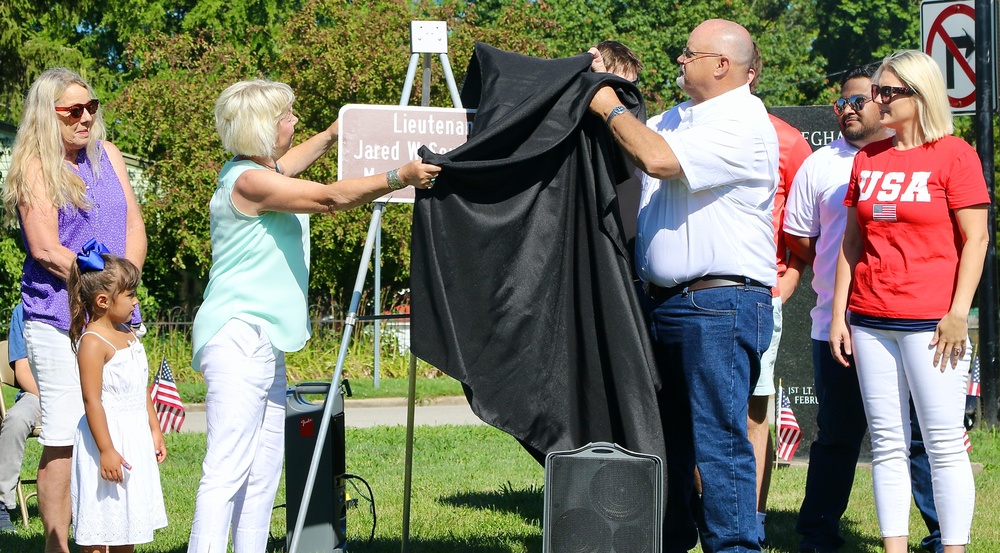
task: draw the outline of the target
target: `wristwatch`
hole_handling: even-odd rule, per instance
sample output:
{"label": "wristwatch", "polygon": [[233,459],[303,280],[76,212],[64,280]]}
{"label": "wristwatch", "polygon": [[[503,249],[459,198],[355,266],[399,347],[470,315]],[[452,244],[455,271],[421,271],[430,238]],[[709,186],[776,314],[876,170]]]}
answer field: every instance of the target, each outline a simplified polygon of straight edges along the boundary
{"label": "wristwatch", "polygon": [[621,105],[614,107],[610,113],[606,120],[606,124],[610,126],[612,119],[618,115],[625,113],[627,111],[625,107]]}

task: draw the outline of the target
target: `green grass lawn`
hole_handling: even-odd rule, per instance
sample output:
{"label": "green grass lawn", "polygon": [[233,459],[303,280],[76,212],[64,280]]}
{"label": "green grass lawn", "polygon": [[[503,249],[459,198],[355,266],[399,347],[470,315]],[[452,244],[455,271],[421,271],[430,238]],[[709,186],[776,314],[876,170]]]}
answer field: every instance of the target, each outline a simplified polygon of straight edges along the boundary
{"label": "green grass lawn", "polygon": [[[489,427],[450,427],[420,427],[416,429],[411,522],[411,552],[499,553],[541,552],[544,473],[510,436]],[[374,491],[378,522],[373,543],[367,542],[372,520],[366,500],[360,499],[358,508],[348,511],[350,552],[386,553],[399,551],[402,532],[402,495],[405,428],[399,426],[347,430],[347,471],[368,480]],[[169,458],[161,467],[170,526],[157,532],[154,543],[137,546],[137,552],[181,553],[185,551],[204,448],[204,434],[172,434],[168,436]],[[1000,457],[1000,433],[978,431],[973,433],[973,460],[985,466],[976,478],[977,495],[972,548],[973,552],[1000,552]],[[794,525],[807,471],[802,466],[776,469],[771,487],[768,532],[773,552],[793,552],[798,549]],[[843,552],[875,552],[881,549],[873,503],[870,471],[859,469],[843,527],[847,543]],[[31,528],[14,535],[0,533],[0,553],[42,553],[42,528],[33,499],[30,503]],[[278,544],[285,533],[284,509],[278,507],[273,515],[272,532]],[[923,526],[915,509],[911,517],[912,551],[916,551]],[[27,454],[25,476],[33,473],[40,449],[32,441]],[[276,503],[283,504],[286,496],[282,485]],[[361,495],[348,487],[351,497]]]}

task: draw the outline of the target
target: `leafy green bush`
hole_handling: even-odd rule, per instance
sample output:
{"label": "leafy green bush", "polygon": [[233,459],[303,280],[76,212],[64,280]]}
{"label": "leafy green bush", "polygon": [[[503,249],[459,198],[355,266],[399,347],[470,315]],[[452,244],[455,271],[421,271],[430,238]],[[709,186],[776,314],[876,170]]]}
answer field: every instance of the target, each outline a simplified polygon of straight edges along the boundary
{"label": "leafy green bush", "polygon": [[[341,344],[340,323],[314,324],[313,335],[302,351],[286,354],[287,378],[289,382],[328,381],[333,377]],[[166,359],[178,384],[201,382],[203,377],[191,367],[191,356],[190,327],[185,325],[151,324],[147,335],[143,340],[152,370],[156,369],[162,359]],[[374,354],[371,325],[355,329],[345,360],[343,378],[362,380],[371,380],[374,374]],[[383,330],[383,339],[380,345],[380,375],[384,378],[404,379],[409,375],[409,355],[404,351],[400,351],[391,334]],[[436,378],[443,375],[437,369],[418,359],[417,375],[422,378]]]}

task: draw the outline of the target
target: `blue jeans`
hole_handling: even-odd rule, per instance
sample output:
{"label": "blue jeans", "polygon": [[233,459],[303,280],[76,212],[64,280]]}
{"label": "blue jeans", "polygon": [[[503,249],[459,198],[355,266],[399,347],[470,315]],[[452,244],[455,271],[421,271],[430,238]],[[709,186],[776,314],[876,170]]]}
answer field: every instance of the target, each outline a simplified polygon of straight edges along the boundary
{"label": "blue jeans", "polygon": [[[844,541],[839,532],[839,523],[847,507],[852,487],[861,445],[867,426],[855,365],[843,368],[832,356],[828,342],[813,340],[814,384],[819,406],[817,415],[818,435],[811,447],[805,493],[795,530],[801,535],[800,548],[814,548],[823,551],[832,551],[842,546]],[[910,404],[912,433],[910,452],[911,483],[915,502],[930,532],[922,541],[923,548],[932,552],[943,552],[936,511],[934,506],[929,461],[924,448],[912,400]]]}
{"label": "blue jeans", "polygon": [[[756,530],[755,465],[752,447],[747,438],[746,418],[751,385],[759,375],[761,354],[767,349],[772,334],[773,318],[770,291],[766,288],[740,285],[684,292],[651,301],[650,325],[656,359],[664,383],[659,398],[666,442],[668,493],[665,522],[663,552],[686,551],[694,547],[700,530],[702,548],[707,553],[760,551]],[[700,501],[694,501],[693,478],[695,464],[700,472],[703,491]]]}

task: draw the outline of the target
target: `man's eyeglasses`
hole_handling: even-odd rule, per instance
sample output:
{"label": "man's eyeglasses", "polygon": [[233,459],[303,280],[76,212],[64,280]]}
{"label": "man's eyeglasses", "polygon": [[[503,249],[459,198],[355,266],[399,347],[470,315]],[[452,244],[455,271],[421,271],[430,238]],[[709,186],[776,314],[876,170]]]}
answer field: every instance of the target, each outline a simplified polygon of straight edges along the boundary
{"label": "man's eyeglasses", "polygon": [[682,51],[682,55],[686,63],[691,61],[705,57],[720,57],[724,55],[720,53],[708,52],[691,51],[686,45]]}
{"label": "man's eyeglasses", "polygon": [[909,96],[917,93],[917,91],[909,87],[881,86],[873,84],[871,89],[873,99],[877,96],[881,98],[882,103],[890,103],[897,95],[905,95]]}
{"label": "man's eyeglasses", "polygon": [[837,115],[842,115],[849,105],[855,112],[861,112],[867,102],[871,101],[871,98],[865,96],[860,94],[856,94],[845,98],[838,98],[833,105],[833,109]]}
{"label": "man's eyeglasses", "polygon": [[80,118],[85,110],[92,115],[95,114],[99,107],[100,103],[98,99],[93,99],[85,104],[75,104],[71,106],[60,107],[60,106],[55,107],[55,111],[62,113],[68,113],[71,118]]}

